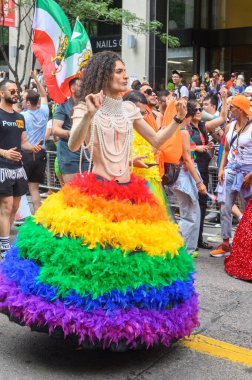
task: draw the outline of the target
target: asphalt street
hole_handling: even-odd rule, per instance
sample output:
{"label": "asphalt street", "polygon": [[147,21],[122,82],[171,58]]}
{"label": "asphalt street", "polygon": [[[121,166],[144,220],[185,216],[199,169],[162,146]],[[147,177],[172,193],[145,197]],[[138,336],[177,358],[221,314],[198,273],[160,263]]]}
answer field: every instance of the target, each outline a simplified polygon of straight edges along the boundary
{"label": "asphalt street", "polygon": [[[77,350],[64,342],[56,340],[42,333],[31,332],[28,328],[19,326],[9,321],[4,315],[0,315],[0,380],[73,380],[81,379],[92,380],[104,380],[108,379],[123,380],[168,380],[180,380],[184,379],[193,380],[248,380],[252,378],[252,366],[239,364],[232,360],[223,359],[215,356],[214,347],[213,354],[204,354],[184,346],[182,341],[169,348],[160,347],[152,350],[121,353],[116,353],[105,351],[97,351]],[[251,309],[252,293],[252,283],[241,281],[228,276],[224,271],[222,258],[210,258],[207,251],[201,250],[199,256],[196,260],[196,287],[200,297],[200,327],[193,333],[198,334],[252,350],[252,313]],[[207,233],[214,234],[218,229],[207,229]],[[12,239],[17,231],[13,230]]]}

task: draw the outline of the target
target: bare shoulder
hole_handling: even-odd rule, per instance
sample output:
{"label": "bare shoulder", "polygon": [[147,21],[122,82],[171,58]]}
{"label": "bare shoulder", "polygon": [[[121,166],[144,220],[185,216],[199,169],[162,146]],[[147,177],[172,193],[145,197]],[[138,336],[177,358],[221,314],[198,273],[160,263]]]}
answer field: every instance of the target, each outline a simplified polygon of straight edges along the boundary
{"label": "bare shoulder", "polygon": [[138,119],[142,119],[144,117],[141,114],[140,110],[133,102],[129,101],[124,101],[123,103],[123,107],[125,111],[127,116],[131,119],[134,120]]}

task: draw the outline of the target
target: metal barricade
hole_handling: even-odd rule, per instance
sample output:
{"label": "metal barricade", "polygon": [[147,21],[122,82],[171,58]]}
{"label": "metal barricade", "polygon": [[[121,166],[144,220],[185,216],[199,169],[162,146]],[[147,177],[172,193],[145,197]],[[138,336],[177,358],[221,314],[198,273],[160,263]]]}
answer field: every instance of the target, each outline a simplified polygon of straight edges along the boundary
{"label": "metal barricade", "polygon": [[[58,179],[55,173],[54,164],[57,156],[57,152],[53,151],[47,151],[47,161],[45,174],[45,178],[44,183],[39,187],[53,190],[59,190],[61,187]],[[216,150],[209,167],[209,184],[208,191],[210,194],[214,194],[218,183],[218,169],[216,161]],[[169,199],[170,204],[176,212],[179,212],[179,208],[176,196],[172,193],[170,189],[166,189],[167,195]],[[217,202],[209,198],[208,203],[207,212],[215,212],[217,217],[220,213],[219,207]],[[239,195],[236,203],[242,212],[245,207],[242,199]],[[208,222],[209,225],[213,223]]]}
{"label": "metal barricade", "polygon": [[59,190],[60,188],[60,184],[58,179],[55,173],[54,164],[55,166],[55,160],[57,156],[57,152],[53,151],[47,151],[47,160],[45,173],[45,177],[44,182],[40,187],[53,190]]}

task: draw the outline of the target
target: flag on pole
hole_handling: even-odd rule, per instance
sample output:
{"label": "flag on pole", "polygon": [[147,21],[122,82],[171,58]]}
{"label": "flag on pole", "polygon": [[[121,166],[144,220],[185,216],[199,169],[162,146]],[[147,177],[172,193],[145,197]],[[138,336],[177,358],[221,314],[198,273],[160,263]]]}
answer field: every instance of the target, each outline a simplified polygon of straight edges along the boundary
{"label": "flag on pole", "polygon": [[90,41],[88,36],[82,24],[77,19],[73,34],[68,19],[58,4],[52,0],[37,0],[33,24],[34,34],[33,51],[43,70],[45,83],[51,98],[59,104],[65,101],[70,94],[68,83],[74,77],[79,76],[81,71],[87,62],[92,53]]}
{"label": "flag on pole", "polygon": [[75,24],[72,36],[67,48],[65,56],[65,64],[63,68],[63,76],[66,78],[62,84],[61,88],[64,93],[67,93],[68,89],[68,84],[71,79],[81,74],[81,72],[88,62],[88,61],[92,54],[92,50],[90,40],[88,35],[84,27],[81,23],[77,17]]}

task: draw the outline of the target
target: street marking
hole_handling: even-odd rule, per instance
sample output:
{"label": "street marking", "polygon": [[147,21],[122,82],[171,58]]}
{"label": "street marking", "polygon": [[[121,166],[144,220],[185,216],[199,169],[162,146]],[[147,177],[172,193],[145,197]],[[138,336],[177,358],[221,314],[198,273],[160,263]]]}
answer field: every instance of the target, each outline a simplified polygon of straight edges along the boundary
{"label": "street marking", "polygon": [[192,336],[187,339],[182,340],[181,345],[182,345],[196,351],[216,357],[232,361],[241,364],[252,367],[252,350],[245,348],[233,345],[228,343],[204,336],[199,334]]}

